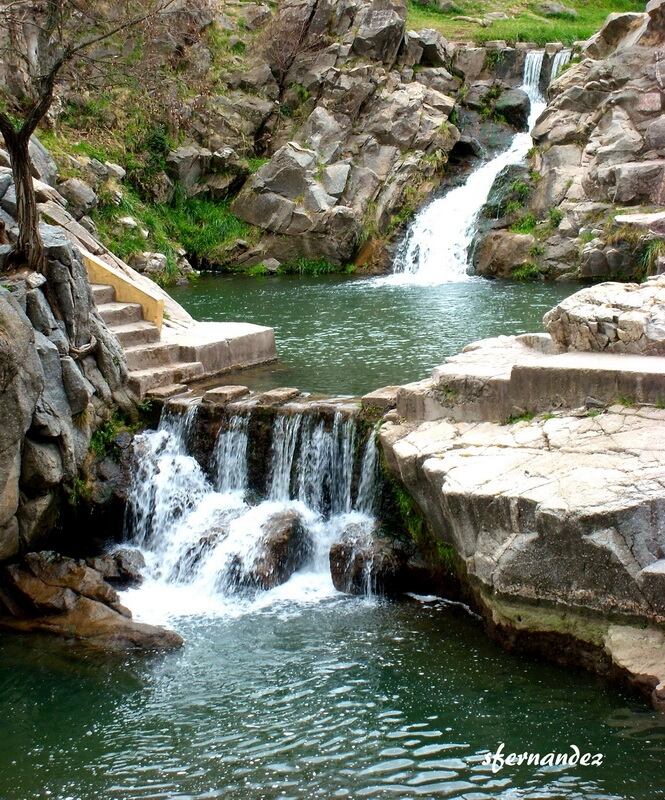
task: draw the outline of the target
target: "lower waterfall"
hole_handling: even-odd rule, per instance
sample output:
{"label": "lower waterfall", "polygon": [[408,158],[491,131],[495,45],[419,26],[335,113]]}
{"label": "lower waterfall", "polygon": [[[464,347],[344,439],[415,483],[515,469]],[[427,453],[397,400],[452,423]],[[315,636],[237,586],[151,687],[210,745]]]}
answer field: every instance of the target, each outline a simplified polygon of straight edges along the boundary
{"label": "lower waterfall", "polygon": [[544,51],[530,51],[526,57],[522,89],[526,91],[531,101],[529,132],[515,134],[509,148],[471,172],[464,184],[449,191],[443,196],[432,201],[416,215],[398,249],[393,274],[381,281],[400,284],[431,285],[472,280],[467,273],[469,249],[475,232],[478,215],[488,196],[495,179],[505,167],[522,162],[533,144],[530,133],[545,107],[545,102],[539,87],[544,59]]}
{"label": "lower waterfall", "polygon": [[[264,497],[251,487],[249,454],[254,446],[250,431],[251,411],[230,415],[215,442],[205,469],[192,453],[199,405],[193,402],[185,413],[163,411],[158,429],[137,436],[134,445],[136,468],[128,499],[126,538],[144,553],[149,578],[139,587],[128,591],[126,600],[141,618],[153,622],[179,615],[238,614],[283,601],[312,602],[336,595],[329,564],[330,547],[338,541],[366,547],[376,526],[374,514],[378,489],[378,454],[373,430],[361,427],[354,416],[337,411],[329,418],[304,411],[279,411],[272,421]],[[369,574],[366,581],[367,594],[372,592]]]}

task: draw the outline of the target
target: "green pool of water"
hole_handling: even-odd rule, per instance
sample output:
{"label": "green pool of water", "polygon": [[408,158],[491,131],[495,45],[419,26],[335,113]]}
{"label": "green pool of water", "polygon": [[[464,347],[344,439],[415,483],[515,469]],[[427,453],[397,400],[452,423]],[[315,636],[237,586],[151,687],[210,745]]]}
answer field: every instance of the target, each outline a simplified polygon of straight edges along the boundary
{"label": "green pool of water", "polygon": [[[182,651],[158,657],[96,655],[55,639],[0,637],[0,798],[4,800],[172,800],[322,798],[451,798],[462,800],[648,800],[664,796],[665,719],[648,708],[645,701],[585,673],[506,653],[488,640],[477,622],[458,607],[435,602],[357,600],[340,596],[316,603],[284,601],[251,613],[212,617],[183,617],[171,623],[187,640]],[[375,286],[358,280],[277,278],[255,279],[209,277],[173,293],[197,318],[215,320],[247,320],[275,326],[282,363],[246,374],[256,388],[287,384],[328,393],[361,393],[383,385],[418,379],[468,342],[483,337],[540,329],[542,314],[576,287],[469,282],[432,287]],[[571,746],[604,756],[602,766],[507,766],[495,774],[482,761],[503,742],[505,753],[570,753]]]}
{"label": "green pool of water", "polygon": [[[487,640],[478,624],[459,608],[439,604],[395,603],[339,598],[313,606],[282,605],[236,618],[190,619],[175,624],[187,639],[183,651],[150,659],[85,657],[58,641],[7,639],[0,640],[0,709],[3,717],[0,744],[0,797],[9,800],[40,798],[103,800],[236,798],[250,800],[281,798],[462,798],[469,800],[569,798],[650,800],[662,796],[665,720],[638,700],[586,674],[507,654]],[[495,775],[482,763],[484,753],[503,743],[507,752],[568,752],[571,745],[604,756],[602,767],[506,767]]]}
{"label": "green pool of water", "polygon": [[274,327],[281,362],[276,366],[248,373],[244,378],[254,389],[291,385],[303,390],[335,394],[361,394],[386,385],[424,379],[434,367],[472,341],[487,337],[542,330],[542,315],[563,298],[577,290],[580,286],[549,283],[528,284],[495,282],[478,279],[435,286],[399,286],[368,280],[333,277],[305,278],[294,276],[254,278],[204,276],[194,285],[171,290],[172,295],[197,319],[219,321],[243,320]]}

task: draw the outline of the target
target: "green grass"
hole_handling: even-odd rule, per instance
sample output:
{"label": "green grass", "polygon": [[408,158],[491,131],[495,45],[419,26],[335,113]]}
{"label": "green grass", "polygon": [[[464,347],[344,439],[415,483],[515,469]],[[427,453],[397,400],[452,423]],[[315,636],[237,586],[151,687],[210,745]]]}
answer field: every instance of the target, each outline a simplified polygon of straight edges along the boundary
{"label": "green grass", "polygon": [[282,274],[296,274],[312,276],[316,276],[335,273],[352,273],[355,269],[353,264],[339,266],[324,259],[308,259],[303,257],[292,261],[283,263],[278,270]]}
{"label": "green grass", "polygon": [[[151,204],[143,202],[135,191],[123,186],[123,199],[119,206],[109,202],[103,202],[93,215],[104,244],[122,259],[128,259],[137,252],[149,251],[165,253],[167,260],[166,274],[158,277],[159,282],[167,285],[178,277],[177,260],[177,250],[181,247],[191,257],[213,263],[224,263],[226,249],[237,239],[244,239],[252,242],[257,239],[257,229],[241,221],[230,211],[229,204],[198,198],[176,198],[173,204]],[[132,216],[148,233],[148,239],[144,238],[140,231],[122,226],[118,221],[122,216]]]}
{"label": "green grass", "polygon": [[223,260],[225,250],[235,239],[244,239],[251,242],[257,239],[257,230],[241,220],[230,211],[229,203],[197,198],[175,200],[175,204],[156,206],[156,211],[160,215],[168,234],[175,240],[179,242],[189,255],[212,261]]}
{"label": "green grass", "polygon": [[[540,45],[556,41],[571,44],[577,40],[587,39],[600,29],[608,15],[613,12],[644,11],[645,4],[636,0],[565,0],[565,5],[578,11],[577,17],[565,16],[547,17],[538,13],[538,3],[527,0],[495,0],[490,4],[482,0],[459,0],[456,11],[446,13],[409,1],[408,28],[436,28],[447,38],[455,40],[472,40],[478,43],[496,39],[503,39],[511,43],[522,41],[533,42]],[[503,11],[512,15],[513,10],[520,10],[512,19],[497,21],[485,28],[473,23],[455,20],[455,16],[463,15],[471,17],[481,18],[490,11]]]}
{"label": "green grass", "polygon": [[510,228],[511,232],[525,234],[529,234],[533,232],[537,225],[537,220],[533,213],[529,213],[524,216],[515,222]]}
{"label": "green grass", "polygon": [[536,413],[528,411],[518,415],[511,415],[508,419],[506,423],[510,425],[515,424],[521,422],[530,422],[535,419]]}

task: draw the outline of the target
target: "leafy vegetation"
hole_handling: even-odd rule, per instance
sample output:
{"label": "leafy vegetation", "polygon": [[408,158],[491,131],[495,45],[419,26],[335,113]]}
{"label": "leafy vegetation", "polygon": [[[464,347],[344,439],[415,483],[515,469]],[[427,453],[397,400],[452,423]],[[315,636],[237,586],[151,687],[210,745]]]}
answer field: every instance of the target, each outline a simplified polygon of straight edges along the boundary
{"label": "leafy vegetation", "polygon": [[[124,187],[122,199],[118,202],[102,197],[100,207],[92,214],[102,241],[121,258],[126,259],[139,252],[150,251],[164,253],[168,259],[166,273],[158,279],[163,283],[168,284],[178,277],[178,249],[183,248],[189,256],[199,261],[223,264],[227,248],[238,238],[253,242],[257,237],[257,230],[239,219],[230,211],[229,204],[201,198],[186,198],[180,195],[170,204],[152,204],[141,201],[137,191]],[[138,223],[137,227],[129,227],[120,221],[129,216]]]}
{"label": "leafy vegetation", "polygon": [[303,257],[292,261],[283,263],[279,269],[279,273],[284,274],[296,274],[312,276],[343,272],[352,273],[356,267],[352,264],[342,266],[334,264],[324,259],[308,259]]}
{"label": "leafy vegetation", "polygon": [[530,422],[535,418],[536,414],[530,411],[526,411],[521,414],[517,415],[511,415],[507,420],[506,424],[515,424],[521,422]]}
{"label": "leafy vegetation", "polygon": [[524,264],[513,268],[511,272],[511,276],[514,280],[526,282],[537,280],[541,278],[541,272],[538,266],[532,263],[526,263]]}
{"label": "leafy vegetation", "polygon": [[[553,16],[545,16],[538,12],[538,3],[530,0],[494,0],[490,9],[484,0],[458,0],[452,10],[443,12],[432,6],[424,6],[414,0],[410,0],[408,24],[409,28],[436,28],[448,39],[472,40],[479,44],[489,40],[503,39],[509,42],[533,42],[540,45],[555,41],[571,44],[576,40],[587,39],[600,28],[609,14],[613,12],[644,11],[644,3],[639,0],[566,0],[565,5],[577,11],[576,16],[562,14]],[[454,18],[460,16],[482,19],[489,10],[506,12],[512,18],[493,22],[489,27],[481,27],[476,23]]]}
{"label": "leafy vegetation", "polygon": [[537,225],[537,220],[534,214],[530,213],[525,215],[518,220],[511,226],[510,230],[515,233],[529,234],[533,232]]}

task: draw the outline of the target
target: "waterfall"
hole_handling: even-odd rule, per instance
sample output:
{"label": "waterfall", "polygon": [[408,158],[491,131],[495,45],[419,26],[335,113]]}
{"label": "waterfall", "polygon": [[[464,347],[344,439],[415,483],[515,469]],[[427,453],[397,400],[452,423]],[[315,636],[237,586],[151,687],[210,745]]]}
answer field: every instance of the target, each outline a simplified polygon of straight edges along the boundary
{"label": "waterfall", "polygon": [[[495,179],[506,166],[523,162],[532,144],[530,133],[518,133],[514,137],[509,148],[473,171],[463,185],[451,189],[443,196],[432,201],[416,215],[398,249],[393,274],[382,281],[400,284],[431,285],[472,280],[467,274],[469,250],[475,233],[477,218],[488,196]],[[546,106],[539,87],[545,51],[529,51],[526,56],[522,89],[526,91],[531,101],[529,132]]]}
{"label": "waterfall", "polygon": [[350,538],[368,544],[375,525],[373,514],[378,483],[378,459],[374,431],[362,432],[354,416],[337,410],[334,414],[299,410],[276,414],[272,423],[270,449],[266,459],[266,497],[250,500],[249,455],[253,448],[251,412],[229,416],[214,445],[209,476],[189,451],[195,441],[200,449],[196,404],[179,414],[165,410],[157,430],[136,436],[134,447],[137,465],[129,495],[126,528],[127,538],[144,551],[150,576],[143,586],[130,591],[132,608],[153,621],[157,613],[211,613],[212,608],[233,613],[278,599],[316,599],[335,595],[328,559],[332,543]]}
{"label": "waterfall", "polygon": [[564,49],[556,53],[553,60],[550,78],[550,82],[553,82],[559,75],[562,71],[565,65],[569,64],[573,51]]}
{"label": "waterfall", "polygon": [[344,419],[342,413],[336,412],[331,430],[327,430],[324,421],[310,417],[303,429],[300,450],[300,461],[298,473],[298,499],[316,511],[322,513],[328,509],[332,515],[352,512],[352,494],[353,472],[355,457],[355,421],[351,418]]}
{"label": "waterfall", "polygon": [[247,456],[249,415],[234,415],[230,421],[228,430],[221,431],[216,444],[214,457],[216,472],[216,489],[222,493],[244,493],[247,488]]}
{"label": "waterfall", "polygon": [[270,499],[286,501],[290,498],[291,475],[300,426],[302,422],[302,416],[295,414],[288,416],[284,415],[278,416],[273,429],[273,437],[271,465]]}
{"label": "waterfall", "polygon": [[361,470],[356,507],[359,512],[370,516],[374,514],[376,504],[377,494],[378,460],[378,449],[376,443],[375,435],[370,435],[365,446],[361,467]]}

